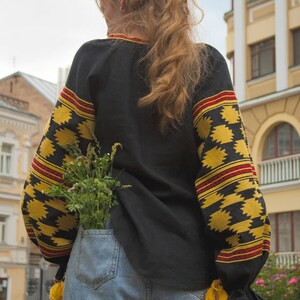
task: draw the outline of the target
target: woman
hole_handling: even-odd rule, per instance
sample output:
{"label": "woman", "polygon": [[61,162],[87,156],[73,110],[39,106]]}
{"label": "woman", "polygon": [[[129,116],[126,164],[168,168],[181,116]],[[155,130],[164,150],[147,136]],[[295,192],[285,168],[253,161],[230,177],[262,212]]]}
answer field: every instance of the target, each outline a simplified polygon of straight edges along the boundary
{"label": "woman", "polygon": [[[99,6],[108,24],[108,38],[89,42],[83,45],[75,56],[66,85],[60,96],[32,164],[24,189],[22,209],[28,234],[47,260],[61,265],[56,279],[61,279],[67,266],[64,299],[202,299],[213,280],[219,278],[230,299],[257,299],[250,287],[269,254],[270,226],[250,154],[237,102],[225,60],[216,49],[208,45],[193,43],[191,37],[192,22],[187,0],[100,0]],[[124,148],[116,155],[113,172],[123,184],[130,184],[132,188],[118,191],[119,205],[113,208],[111,221],[104,230],[90,231],[77,231],[77,219],[66,209],[64,200],[53,199],[41,192],[62,179],[61,164],[69,159],[63,146],[76,142],[84,152],[92,136],[87,127],[93,128],[104,152],[109,152],[114,142],[120,142]]]}

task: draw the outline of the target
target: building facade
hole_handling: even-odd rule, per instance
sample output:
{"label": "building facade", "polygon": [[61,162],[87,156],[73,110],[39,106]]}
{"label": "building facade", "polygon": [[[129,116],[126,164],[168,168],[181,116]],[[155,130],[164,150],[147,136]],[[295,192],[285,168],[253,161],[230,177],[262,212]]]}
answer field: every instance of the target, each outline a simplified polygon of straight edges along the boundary
{"label": "building facade", "polygon": [[27,107],[27,103],[23,101],[5,96],[0,94],[0,299],[25,299],[26,293],[26,276],[29,256],[28,249],[28,241],[27,236],[20,213],[20,194],[24,180],[28,170],[29,158],[31,154],[31,139],[38,131],[38,118],[7,103],[13,101],[17,104]]}
{"label": "building facade", "polygon": [[264,195],[270,216],[272,231],[271,249],[276,252],[300,252],[300,126],[300,0],[250,0],[244,1],[232,0],[232,10],[226,13],[224,17],[227,24],[227,57],[231,62],[234,86],[240,106],[253,158],[259,177],[262,191]]}
{"label": "building facade", "polygon": [[20,202],[22,189],[32,158],[54,106],[57,97],[56,84],[51,83],[22,72],[17,72],[0,80],[0,299],[6,300],[15,299],[40,300],[49,299],[48,289],[51,283],[56,267],[48,264],[41,258],[40,253],[36,246],[29,241],[20,211]]}

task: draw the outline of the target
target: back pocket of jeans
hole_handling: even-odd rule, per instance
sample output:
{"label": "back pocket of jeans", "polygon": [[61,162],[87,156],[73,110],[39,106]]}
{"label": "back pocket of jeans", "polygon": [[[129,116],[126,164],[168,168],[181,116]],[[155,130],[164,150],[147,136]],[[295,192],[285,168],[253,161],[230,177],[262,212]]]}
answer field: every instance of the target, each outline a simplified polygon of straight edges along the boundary
{"label": "back pocket of jeans", "polygon": [[77,266],[77,278],[94,289],[96,289],[109,280],[115,277],[117,272],[117,267],[119,255],[119,243],[115,237],[112,229],[103,229],[99,230],[82,230],[80,240],[79,260]]}

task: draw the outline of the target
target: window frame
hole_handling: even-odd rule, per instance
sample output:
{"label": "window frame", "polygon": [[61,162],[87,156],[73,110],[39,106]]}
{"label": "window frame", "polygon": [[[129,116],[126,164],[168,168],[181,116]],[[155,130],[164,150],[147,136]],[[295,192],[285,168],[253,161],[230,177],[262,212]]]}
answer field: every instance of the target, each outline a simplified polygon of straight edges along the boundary
{"label": "window frame", "polygon": [[[251,80],[259,78],[273,73],[276,72],[276,66],[275,47],[275,37],[270,38],[272,39],[266,39],[268,40],[261,41],[252,45],[250,45],[250,49],[251,67]],[[271,49],[273,53],[272,70],[271,72],[264,74],[262,74],[261,65],[261,53]],[[258,57],[258,75],[254,75],[253,63],[255,55],[256,56]],[[272,45],[264,49],[260,49],[259,45],[264,44],[269,42],[271,41],[273,42]]]}
{"label": "window frame", "polygon": [[[272,246],[275,252],[292,252],[299,251],[299,248],[298,250],[296,249],[295,236],[295,215],[296,213],[300,213],[300,211],[291,211],[289,212],[275,213],[271,215],[274,221],[274,227],[272,228],[273,238],[275,238],[275,242],[274,249],[272,244]],[[284,251],[280,251],[280,247],[279,228],[280,227],[279,220],[279,216],[282,214],[288,214],[289,216],[289,231],[290,237],[289,235],[290,241],[290,250]]]}
{"label": "window frame", "polygon": [[[282,122],[274,127],[268,134],[264,142],[262,159],[263,161],[273,159],[284,157],[291,156],[291,155],[300,154],[300,150],[299,152],[295,152],[295,146],[294,131],[298,134],[299,140],[300,138],[300,137],[298,133],[294,127],[289,123],[285,122]],[[279,127],[285,125],[289,125],[290,147],[290,153],[289,153],[285,155],[280,155],[279,148],[278,138],[280,137],[278,135]],[[275,151],[275,155],[273,156],[265,156],[265,150],[266,144],[270,135],[273,134],[274,130],[275,132],[274,147]]]}
{"label": "window frame", "polygon": [[[15,146],[9,143],[2,143],[0,146],[0,176],[12,176],[13,172],[13,147]],[[10,148],[10,152],[4,152],[3,150],[3,146],[7,146]],[[8,171],[9,172],[4,171],[7,169],[7,165],[9,164]],[[9,162],[8,161],[9,159]]]}
{"label": "window frame", "polygon": [[[300,47],[299,45],[299,49],[296,49],[296,44],[295,40],[296,38],[296,34],[298,35],[299,41],[300,39],[300,28],[296,28],[298,29],[293,30],[293,66],[297,66],[300,65]],[[300,44],[300,40],[299,43]]]}
{"label": "window frame", "polygon": [[[6,239],[7,223],[7,216],[1,214],[0,217],[0,240],[0,244],[6,243]],[[3,217],[3,220],[1,220],[2,219]]]}

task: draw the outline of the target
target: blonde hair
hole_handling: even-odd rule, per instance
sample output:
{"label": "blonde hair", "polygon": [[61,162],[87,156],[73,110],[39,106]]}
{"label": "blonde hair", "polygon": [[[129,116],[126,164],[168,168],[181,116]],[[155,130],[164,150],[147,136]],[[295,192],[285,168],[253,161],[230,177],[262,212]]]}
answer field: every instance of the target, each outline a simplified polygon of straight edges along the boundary
{"label": "blonde hair", "polygon": [[[187,105],[200,79],[204,77],[205,71],[205,63],[207,52],[204,44],[195,44],[192,39],[192,29],[195,24],[192,19],[191,11],[189,7],[188,0],[125,0],[126,4],[126,11],[118,20],[114,20],[110,25],[110,31],[113,33],[122,33],[130,35],[131,32],[138,31],[146,38],[149,43],[150,48],[143,60],[147,61],[147,79],[149,84],[150,90],[149,94],[141,98],[138,103],[139,107],[144,107],[150,105],[155,105],[160,116],[160,128],[162,133],[165,133],[170,125],[175,128],[180,124]],[[203,18],[203,10],[197,6],[195,0],[191,1],[201,12]],[[112,1],[116,4],[116,0]]]}

